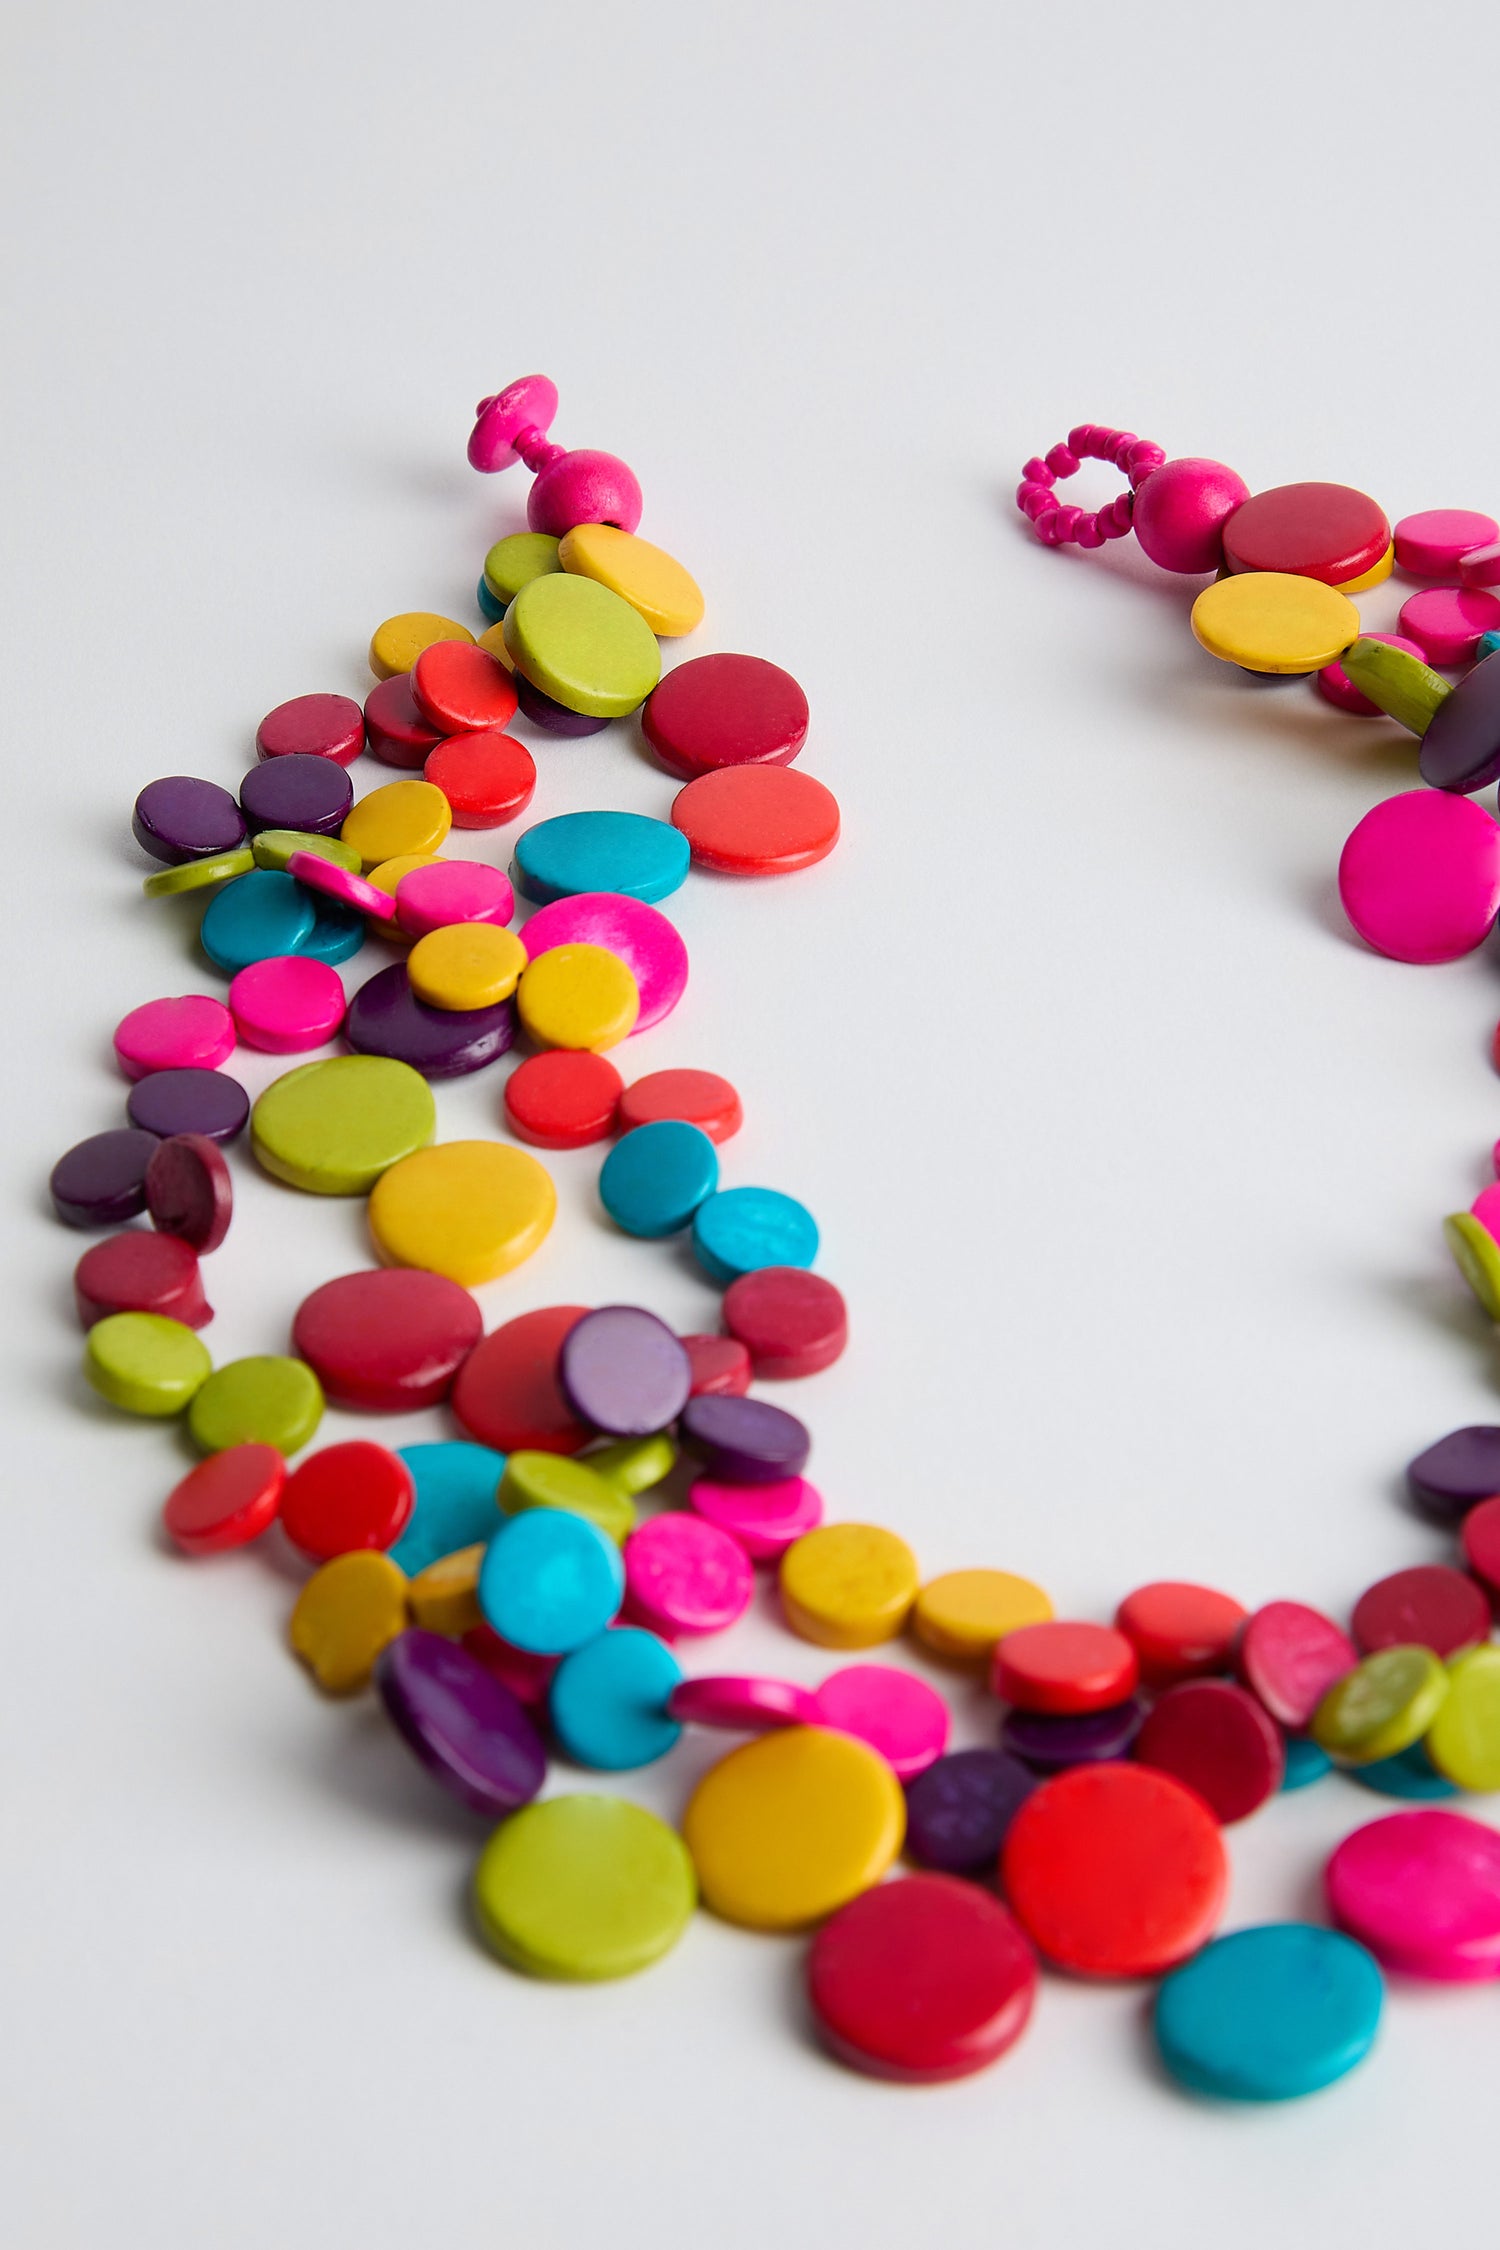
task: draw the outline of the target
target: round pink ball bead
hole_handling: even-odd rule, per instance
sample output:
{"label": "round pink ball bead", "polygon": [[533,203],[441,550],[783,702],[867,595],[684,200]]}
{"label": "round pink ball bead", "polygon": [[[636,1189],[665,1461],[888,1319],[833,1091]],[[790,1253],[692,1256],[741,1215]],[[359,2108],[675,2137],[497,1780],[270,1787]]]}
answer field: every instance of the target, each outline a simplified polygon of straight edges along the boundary
{"label": "round pink ball bead", "polygon": [[641,518],[643,502],[640,486],[630,468],[615,456],[597,450],[581,449],[566,453],[542,470],[531,487],[527,510],[530,529],[560,538],[580,523],[604,523],[634,533]]}
{"label": "round pink ball bead", "polygon": [[1135,493],[1133,526],[1144,552],[1161,567],[1184,575],[1216,571],[1223,563],[1222,532],[1227,519],[1250,497],[1248,486],[1234,471],[1219,462],[1189,457],[1168,461],[1146,478]]}

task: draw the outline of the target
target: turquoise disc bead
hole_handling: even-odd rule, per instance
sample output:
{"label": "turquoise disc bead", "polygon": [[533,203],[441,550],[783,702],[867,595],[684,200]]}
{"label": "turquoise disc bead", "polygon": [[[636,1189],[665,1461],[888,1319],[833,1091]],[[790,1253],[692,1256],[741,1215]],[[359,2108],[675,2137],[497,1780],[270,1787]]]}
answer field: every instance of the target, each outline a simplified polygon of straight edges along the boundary
{"label": "turquoise disc bead", "polygon": [[1433,1802],[1447,1799],[1460,1794],[1457,1785],[1433,1768],[1422,1743],[1418,1742],[1392,1757],[1347,1769],[1351,1779],[1382,1795],[1415,1802]]}
{"label": "turquoise disc bead", "polygon": [[1285,1769],[1281,1787],[1284,1792],[1301,1789],[1322,1779],[1333,1770],[1333,1763],[1327,1752],[1309,1736],[1291,1736],[1285,1742]]}
{"label": "turquoise disc bead", "polygon": [[623,811],[586,811],[555,816],[524,831],[515,844],[514,869],[517,885],[526,897],[540,904],[588,892],[616,893],[652,904],[678,890],[687,877],[691,856],[687,836],[667,822]]}
{"label": "turquoise disc bead", "polygon": [[1194,2090],[1232,2100],[1263,2101],[1287,2099],[1313,2092],[1344,2076],[1368,2054],[1377,2033],[1383,2001],[1383,1979],[1375,1960],[1362,1945],[1340,1933],[1312,1924],[1284,1923],[1255,1927],[1215,1940],[1161,1984],[1154,2007],[1154,2029],[1163,2061],[1174,2077]]}
{"label": "turquoise disc bead", "polygon": [[818,1252],[819,1235],[815,1220],[801,1203],[778,1191],[748,1186],[719,1191],[700,1204],[693,1221],[693,1248],[700,1264],[713,1280],[725,1287],[742,1275],[769,1266],[811,1268]]}
{"label": "turquoise disc bead", "polygon": [[204,914],[200,929],[202,947],[216,967],[231,977],[247,966],[268,958],[303,953],[314,930],[315,910],[312,896],[287,872],[255,869],[216,890]]}
{"label": "turquoise disc bead", "polygon": [[565,1752],[578,1763],[598,1770],[615,1771],[643,1766],[665,1756],[679,1740],[683,1727],[668,1711],[668,1699],[684,1675],[676,1657],[657,1635],[639,1627],[621,1627],[607,1632],[564,1658],[550,1684],[548,1711]]}
{"label": "turquoise disc bead", "polygon": [[496,1493],[505,1467],[505,1455],[484,1446],[464,1441],[434,1441],[397,1449],[413,1476],[414,1506],[407,1526],[389,1554],[410,1577],[442,1557],[493,1538],[503,1526]]}
{"label": "turquoise disc bead", "polygon": [[689,1226],[697,1209],[718,1188],[719,1168],[715,1145],[700,1128],[684,1121],[663,1119],[646,1123],[628,1132],[608,1154],[600,1171],[599,1193],[607,1213],[624,1232],[641,1239],[661,1239]]}

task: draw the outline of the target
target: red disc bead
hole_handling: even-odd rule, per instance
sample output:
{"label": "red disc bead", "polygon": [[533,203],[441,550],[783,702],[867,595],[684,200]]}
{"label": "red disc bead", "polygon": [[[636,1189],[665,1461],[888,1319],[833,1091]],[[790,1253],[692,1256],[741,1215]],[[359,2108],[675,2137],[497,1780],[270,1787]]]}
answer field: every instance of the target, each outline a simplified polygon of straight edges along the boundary
{"label": "red disc bead", "polygon": [[1142,1680],[1151,1687],[1228,1670],[1236,1639],[1248,1613],[1240,1603],[1215,1590],[1184,1582],[1154,1582],[1134,1590],[1119,1606],[1114,1623],[1136,1650]]}
{"label": "red disc bead", "polygon": [[1139,1675],[1136,1653],[1128,1640],[1115,1629],[1091,1623],[1055,1620],[1017,1628],[1005,1634],[995,1647],[992,1670],[993,1693],[1019,1709],[1056,1714],[1075,1714],[1105,1709],[1125,1701],[1134,1692]]}
{"label": "red disc bead", "polygon": [[526,746],[496,727],[453,735],[437,742],[427,755],[423,769],[424,778],[438,788],[449,803],[455,828],[482,829],[500,826],[518,817],[532,798],[537,778],[534,760]]}
{"label": "red disc bead", "polygon": [[613,1132],[623,1085],[620,1075],[606,1057],[581,1050],[554,1049],[539,1053],[522,1062],[506,1082],[504,1097],[506,1121],[517,1137],[535,1146],[551,1149],[577,1148],[604,1140]]}
{"label": "red disc bead", "polygon": [[117,1233],[92,1246],[79,1261],[74,1274],[75,1303],[84,1329],[117,1312],[140,1311],[173,1319],[197,1330],[212,1320],[212,1310],[205,1297],[197,1254],[190,1244],[166,1233],[131,1230]]}
{"label": "red disc bead", "polygon": [[1136,1736],[1133,1753],[1138,1762],[1167,1773],[1198,1792],[1221,1825],[1248,1817],[1280,1789],[1285,1770],[1285,1749],[1282,1733],[1254,1696],[1236,1683],[1198,1678],[1170,1687],[1158,1700]]}
{"label": "red disc bead", "polygon": [[509,670],[486,650],[467,642],[445,641],[432,644],[419,654],[409,676],[414,702],[421,716],[444,736],[504,727],[517,711],[517,693]]}
{"label": "red disc bead", "polygon": [[619,1107],[617,1126],[622,1133],[659,1120],[693,1123],[717,1144],[727,1140],[739,1130],[744,1120],[739,1093],[728,1080],[713,1072],[690,1068],[673,1068],[651,1073],[624,1088]]}
{"label": "red disc bead", "polygon": [[678,794],[671,808],[671,821],[687,838],[695,863],[716,871],[745,875],[768,875],[796,871],[826,858],[838,841],[840,822],[837,800],[827,788],[807,773],[773,765],[728,766],[699,777]]}
{"label": "red disc bead", "polygon": [[741,1276],[730,1285],[723,1299],[724,1327],[748,1349],[756,1376],[769,1379],[798,1378],[819,1372],[840,1357],[848,1342],[847,1310],[841,1292],[828,1280],[798,1268],[764,1267]]}
{"label": "red disc bead", "polygon": [[411,770],[420,769],[447,731],[434,728],[420,711],[413,696],[409,673],[400,673],[380,682],[366,699],[364,712],[367,746],[374,757],[391,766]]}
{"label": "red disc bead", "polygon": [[219,1247],[228,1233],[233,1211],[233,1192],[229,1166],[218,1144],[204,1135],[186,1132],[163,1140],[148,1164],[145,1177],[146,1205],[154,1228],[187,1242],[201,1256]]}
{"label": "red disc bead", "polygon": [[1445,1565],[1421,1565],[1399,1571],[1369,1587],[1355,1605],[1351,1619],[1352,1636],[1363,1654],[1400,1645],[1421,1645],[1448,1659],[1488,1638],[1491,1622],[1490,1602],[1471,1576]]}
{"label": "red disc bead", "polygon": [[197,1464],[174,1488],[163,1507],[165,1531],[183,1552],[202,1556],[244,1545],[264,1532],[277,1516],[286,1480],[286,1465],[280,1452],[267,1444],[249,1443],[228,1447]]}
{"label": "red disc bead", "polygon": [[499,1451],[534,1450],[573,1454],[598,1434],[572,1414],[556,1379],[557,1356],[564,1338],[589,1308],[565,1305],[549,1307],[516,1317],[484,1338],[462,1367],[452,1392],[452,1408],[468,1436]]}
{"label": "red disc bead", "polygon": [[292,1334],[292,1350],[312,1367],[331,1403],[356,1410],[409,1411],[437,1404],[447,1396],[456,1374],[482,1336],[482,1314],[470,1292],[445,1276],[409,1268],[369,1269],[337,1278],[312,1291],[296,1312]]}
{"label": "red disc bead", "polygon": [[1306,1728],[1327,1690],[1356,1666],[1359,1653],[1344,1630],[1315,1609],[1293,1601],[1273,1601],[1252,1614],[1240,1634],[1235,1653],[1238,1676],[1280,1725],[1297,1731]]}
{"label": "red disc bead", "polygon": [[688,1354],[691,1372],[691,1396],[743,1396],[749,1391],[753,1370],[750,1355],[743,1343],[731,1336],[696,1335],[682,1336],[681,1341]]}
{"label": "red disc bead", "polygon": [[1466,1513],[1460,1532],[1460,1540],[1466,1564],[1493,1594],[1500,1593],[1500,1497],[1491,1497],[1481,1501]]}
{"label": "red disc bead", "polygon": [[722,767],[750,764],[790,764],[806,740],[809,718],[807,698],[798,683],[780,667],[754,656],[721,653],[687,660],[668,672],[642,708],[642,727],[647,740],[667,770],[685,780]]}
{"label": "red disc bead", "polygon": [[325,693],[302,695],[278,706],[262,720],[256,736],[257,757],[263,760],[289,755],[318,755],[344,766],[351,764],[365,746],[365,724],[360,705],[347,696]]}
{"label": "red disc bead", "polygon": [[414,1506],[414,1484],[410,1470],[396,1453],[367,1440],[352,1440],[326,1447],[307,1457],[287,1479],[281,1502],[282,1523],[289,1539],[305,1555],[321,1562],[351,1551],[388,1549],[401,1535]]}

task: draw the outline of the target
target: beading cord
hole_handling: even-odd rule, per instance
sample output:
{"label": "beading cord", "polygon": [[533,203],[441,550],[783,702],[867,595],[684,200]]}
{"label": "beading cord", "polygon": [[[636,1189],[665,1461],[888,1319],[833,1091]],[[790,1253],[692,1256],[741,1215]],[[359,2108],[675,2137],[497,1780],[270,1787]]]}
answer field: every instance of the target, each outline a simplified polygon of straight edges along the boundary
{"label": "beading cord", "polygon": [[[1128,534],[1132,528],[1136,489],[1167,459],[1163,447],[1129,432],[1087,423],[1071,428],[1066,440],[1052,446],[1045,456],[1034,456],[1023,465],[1016,501],[1042,542],[1049,545],[1076,544],[1088,550]],[[1095,512],[1056,501],[1056,484],[1074,475],[1084,459],[1102,460],[1123,471],[1130,488]]]}

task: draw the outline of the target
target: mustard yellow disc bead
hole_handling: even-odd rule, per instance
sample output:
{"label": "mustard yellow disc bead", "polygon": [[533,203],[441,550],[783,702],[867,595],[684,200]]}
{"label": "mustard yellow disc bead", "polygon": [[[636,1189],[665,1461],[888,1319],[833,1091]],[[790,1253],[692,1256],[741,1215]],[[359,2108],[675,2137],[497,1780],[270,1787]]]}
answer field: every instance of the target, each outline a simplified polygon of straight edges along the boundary
{"label": "mustard yellow disc bead", "polygon": [[579,943],[557,946],[529,963],[518,982],[517,1005],[522,1025],[536,1043],[547,1048],[602,1051],[623,1041],[634,1027],[639,1011],[639,993],[633,973],[619,957],[598,945]]}
{"label": "mustard yellow disc bead", "polygon": [[380,1651],[405,1628],[407,1581],[399,1567],[384,1554],[364,1550],[343,1554],[323,1565],[303,1587],[292,1613],[289,1632],[293,1650],[309,1668],[320,1687],[330,1694],[350,1694],[367,1685]]}
{"label": "mustard yellow disc bead", "polygon": [[419,1626],[454,1638],[484,1622],[476,1597],[479,1572],[486,1550],[485,1543],[481,1542],[434,1560],[410,1580],[407,1595],[412,1620]]}
{"label": "mustard yellow disc bead", "polygon": [[408,971],[413,992],[428,1005],[448,1011],[469,1011],[490,1007],[510,997],[528,963],[525,947],[514,932],[490,923],[467,923],[442,926],[417,939],[408,957]]}
{"label": "mustard yellow disc bead", "polygon": [[464,1287],[476,1287],[513,1269],[533,1253],[549,1232],[557,1209],[552,1177],[534,1157],[520,1149],[489,1141],[455,1141],[423,1149],[391,1166],[374,1186],[368,1206],[372,1236],[383,1262],[441,1273]]}
{"label": "mustard yellow disc bead", "polygon": [[504,640],[503,620],[493,624],[479,636],[477,644],[514,674],[515,661]]}
{"label": "mustard yellow disc bead", "polygon": [[916,1556],[902,1539],[883,1528],[857,1523],[835,1523],[807,1533],[786,1551],[780,1568],[780,1593],[787,1622],[800,1637],[829,1648],[852,1649],[876,1645],[900,1634],[920,1588]]}
{"label": "mustard yellow disc bead", "polygon": [[452,641],[472,643],[476,636],[462,624],[434,613],[411,612],[389,618],[376,628],[370,643],[369,660],[371,669],[379,679],[409,672],[424,649],[439,642]]}
{"label": "mustard yellow disc bead", "polygon": [[373,869],[400,856],[420,859],[435,855],[451,829],[451,808],[440,790],[424,780],[405,780],[384,785],[358,801],[342,824],[341,839],[360,854],[363,869]]}
{"label": "mustard yellow disc bead", "polygon": [[689,573],[667,552],[640,537],[608,524],[588,523],[572,528],[559,543],[558,558],[566,572],[595,579],[629,603],[658,636],[675,637],[691,632],[703,619],[705,598]]}
{"label": "mustard yellow disc bead", "polygon": [[1365,573],[1339,585],[1338,590],[1348,595],[1369,590],[1382,583],[1392,575],[1395,557],[1393,540],[1378,561]]}
{"label": "mustard yellow disc bead", "polygon": [[1500,1647],[1484,1644],[1454,1659],[1448,1666],[1448,1692],[1425,1739],[1425,1749],[1430,1760],[1440,1773],[1463,1789],[1474,1792],[1500,1791]]}
{"label": "mustard yellow disc bead", "polygon": [[764,1735],[722,1758],[700,1781],[687,1805],[682,1831],[695,1865],[704,1903],[726,1920],[760,1931],[792,1931],[820,1920],[884,1877],[901,1849],[905,1832],[905,1802],[900,1784],[886,1761],[860,1740],[819,1728],[793,1727]]}
{"label": "mustard yellow disc bead", "polygon": [[1049,1621],[1055,1613],[1047,1593],[1027,1579],[994,1569],[969,1569],[945,1573],[921,1586],[911,1615],[915,1637],[936,1654],[960,1662],[987,1660],[1002,1635],[1023,1626]]}
{"label": "mustard yellow disc bead", "polygon": [[1197,639],[1212,655],[1252,671],[1273,674],[1299,674],[1317,671],[1336,661],[1361,633],[1360,613],[1345,594],[1316,580],[1288,573],[1252,572],[1225,577],[1202,591],[1193,605],[1190,624]]}

